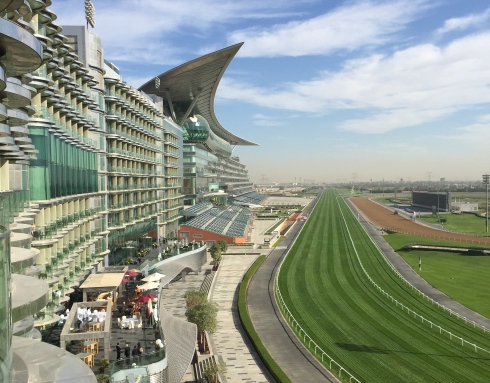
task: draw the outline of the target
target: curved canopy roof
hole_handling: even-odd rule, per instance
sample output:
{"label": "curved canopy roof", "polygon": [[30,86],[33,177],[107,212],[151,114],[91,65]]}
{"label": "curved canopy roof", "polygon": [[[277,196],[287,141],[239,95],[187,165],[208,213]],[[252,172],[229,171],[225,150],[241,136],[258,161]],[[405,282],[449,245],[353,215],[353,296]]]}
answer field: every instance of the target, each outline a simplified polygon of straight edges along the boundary
{"label": "curved canopy roof", "polygon": [[168,101],[169,108],[179,124],[182,125],[193,107],[194,112],[203,116],[208,122],[212,131],[217,135],[233,145],[257,145],[257,144],[237,136],[227,130],[219,123],[214,111],[214,99],[219,82],[229,64],[244,43],[240,43],[200,57],[157,76],[160,82],[159,88],[156,84],[156,78],[149,81],[138,89],[148,94],[154,94]]}

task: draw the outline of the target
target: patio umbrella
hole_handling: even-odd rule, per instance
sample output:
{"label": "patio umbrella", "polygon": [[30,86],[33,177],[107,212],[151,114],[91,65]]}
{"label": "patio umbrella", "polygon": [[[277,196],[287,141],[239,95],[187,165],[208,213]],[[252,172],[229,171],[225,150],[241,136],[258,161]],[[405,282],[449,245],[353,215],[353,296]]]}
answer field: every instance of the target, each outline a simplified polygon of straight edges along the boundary
{"label": "patio umbrella", "polygon": [[142,281],[148,282],[152,282],[154,281],[158,282],[159,280],[165,276],[166,275],[164,275],[160,273],[156,272],[156,273],[150,275],[142,279]]}
{"label": "patio umbrella", "polygon": [[144,292],[141,296],[149,297],[150,299],[154,299],[158,298],[158,295],[156,294],[151,293],[147,292]]}
{"label": "patio umbrella", "polygon": [[141,273],[137,272],[129,270],[130,271],[127,271],[125,275],[129,277],[134,277],[140,274]]}
{"label": "patio umbrella", "polygon": [[148,293],[147,295],[142,295],[137,298],[138,299],[133,300],[134,303],[147,303],[153,299],[153,298],[150,297]]}
{"label": "patio umbrella", "polygon": [[159,283],[157,282],[149,282],[139,286],[137,287],[141,290],[145,290],[158,289]]}

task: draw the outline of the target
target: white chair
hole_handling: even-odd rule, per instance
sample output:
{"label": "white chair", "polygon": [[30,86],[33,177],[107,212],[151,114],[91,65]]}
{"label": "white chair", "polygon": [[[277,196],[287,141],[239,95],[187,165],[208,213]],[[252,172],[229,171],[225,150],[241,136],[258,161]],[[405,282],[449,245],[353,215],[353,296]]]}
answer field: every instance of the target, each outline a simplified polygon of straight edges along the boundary
{"label": "white chair", "polygon": [[125,320],[128,318],[126,316],[121,316],[123,317],[120,319]]}
{"label": "white chair", "polygon": [[118,326],[121,330],[123,328],[121,319],[119,318],[117,318],[118,322]]}
{"label": "white chair", "polygon": [[142,328],[142,324],[143,324],[141,319],[140,319],[137,325],[137,328]]}

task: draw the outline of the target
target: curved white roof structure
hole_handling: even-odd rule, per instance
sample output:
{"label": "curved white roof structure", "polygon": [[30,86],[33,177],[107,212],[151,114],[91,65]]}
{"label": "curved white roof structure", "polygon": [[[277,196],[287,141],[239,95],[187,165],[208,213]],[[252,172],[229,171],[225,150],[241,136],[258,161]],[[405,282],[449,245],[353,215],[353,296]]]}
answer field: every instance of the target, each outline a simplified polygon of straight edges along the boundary
{"label": "curved white roof structure", "polygon": [[[181,65],[162,74],[142,85],[139,89],[148,94],[153,94],[161,97],[167,101],[170,114],[179,125],[183,124],[192,111],[201,115],[207,120],[212,131],[232,145],[257,145],[257,144],[237,136],[227,130],[221,125],[216,117],[214,109],[214,99],[219,82],[229,64],[244,43],[240,43],[203,56]],[[158,82],[157,77],[160,83],[157,89]]]}

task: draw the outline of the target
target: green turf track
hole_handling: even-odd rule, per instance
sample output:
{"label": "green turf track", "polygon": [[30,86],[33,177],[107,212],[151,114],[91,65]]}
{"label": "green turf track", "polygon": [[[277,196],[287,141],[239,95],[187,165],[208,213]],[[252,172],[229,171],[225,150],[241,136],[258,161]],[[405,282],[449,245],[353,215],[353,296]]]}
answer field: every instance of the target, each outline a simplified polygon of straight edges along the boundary
{"label": "green turf track", "polygon": [[279,276],[279,287],[284,300],[294,317],[310,337],[331,357],[360,381],[377,383],[384,382],[490,382],[490,353],[476,352],[468,346],[464,346],[448,336],[404,311],[376,289],[362,270],[351,240],[351,236],[365,270],[376,283],[389,294],[420,315],[456,335],[490,351],[490,334],[469,325],[439,308],[410,288],[392,271],[344,202],[333,190],[328,190],[323,195],[283,264]]}

